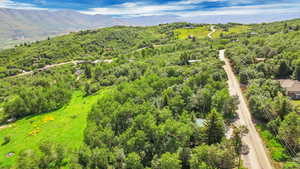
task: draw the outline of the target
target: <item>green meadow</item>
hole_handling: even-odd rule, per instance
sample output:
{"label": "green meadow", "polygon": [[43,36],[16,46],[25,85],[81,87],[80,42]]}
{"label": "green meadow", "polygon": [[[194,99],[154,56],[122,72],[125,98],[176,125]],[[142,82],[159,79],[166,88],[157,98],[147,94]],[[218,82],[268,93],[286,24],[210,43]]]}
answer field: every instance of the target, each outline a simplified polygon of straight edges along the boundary
{"label": "green meadow", "polygon": [[[187,39],[189,35],[193,35],[195,37],[199,39],[204,38],[206,38],[211,31],[209,25],[206,25],[208,26],[204,26],[195,28],[185,28],[177,29],[174,31],[178,38],[181,39]],[[216,32],[212,34],[213,39],[220,38],[221,33],[222,34],[225,35],[234,34],[238,34],[243,33],[249,31],[250,27],[246,25],[237,25],[229,28],[228,31],[224,31],[223,29],[217,28]]]}
{"label": "green meadow", "polygon": [[300,112],[300,100],[293,100],[292,103],[295,107],[296,106],[297,111]]}
{"label": "green meadow", "polygon": [[297,106],[300,106],[300,100],[293,100],[292,103]]}
{"label": "green meadow", "polygon": [[199,39],[204,38],[206,38],[208,34],[210,31],[210,26],[208,25],[209,26],[205,26],[194,28],[186,28],[176,29],[175,32],[178,36],[179,39],[187,39],[189,35],[193,35],[195,37]]}
{"label": "green meadow", "polygon": [[216,32],[212,34],[212,36],[214,39],[219,38],[220,38],[221,34],[226,35],[234,34],[238,34],[246,32],[248,32],[251,27],[246,25],[235,25],[237,26],[233,26],[228,29],[228,31],[225,31],[222,29],[217,28],[217,31]]}
{"label": "green meadow", "polygon": [[[48,141],[52,141],[61,144],[67,148],[73,149],[74,148],[78,148],[83,142],[83,138],[84,130],[87,124],[87,116],[93,105],[102,97],[106,90],[106,88],[94,95],[86,97],[83,96],[83,93],[78,91],[73,94],[73,97],[69,104],[58,110],[53,112],[38,115],[29,117],[19,120],[11,125],[7,128],[0,129],[0,166],[8,166],[14,164],[19,152],[23,150],[30,149],[37,149],[41,142]],[[2,145],[4,137],[9,137],[12,139],[8,144]],[[7,157],[7,153],[14,153],[15,155],[11,157]]]}

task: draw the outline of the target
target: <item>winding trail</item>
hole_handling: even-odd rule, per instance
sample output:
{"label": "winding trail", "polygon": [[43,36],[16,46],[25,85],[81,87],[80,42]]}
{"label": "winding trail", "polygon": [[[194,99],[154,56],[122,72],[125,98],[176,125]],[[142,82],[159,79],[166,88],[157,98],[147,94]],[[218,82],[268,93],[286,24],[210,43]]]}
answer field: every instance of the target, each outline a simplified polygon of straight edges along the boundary
{"label": "winding trail", "polygon": [[209,38],[212,39],[213,39],[212,36],[212,34],[216,32],[216,30],[214,26],[212,26],[210,27],[211,31],[208,35]]}
{"label": "winding trail", "polygon": [[224,56],[225,50],[220,50],[219,53],[219,59],[225,62],[225,64],[223,67],[228,77],[228,82],[230,95],[233,95],[238,96],[240,103],[238,106],[237,115],[238,113],[239,118],[236,123],[236,124],[240,125],[244,125],[249,129],[249,133],[244,137],[243,136],[243,141],[249,148],[249,153],[245,155],[241,155],[244,162],[244,166],[248,168],[249,169],[271,169],[273,168],[269,159],[265,148],[263,142],[260,137],[253,123],[251,116],[251,114],[247,105],[241,89],[240,84],[235,75],[233,72],[232,68],[228,59]]}
{"label": "winding trail", "polygon": [[56,67],[69,64],[73,64],[76,65],[82,63],[94,63],[94,64],[102,62],[106,63],[110,63],[114,60],[110,59],[106,59],[108,60],[99,60],[89,61],[79,60],[71,61],[60,63],[50,65],[46,65],[45,67],[37,69],[33,71],[25,71],[22,73],[20,73],[16,75],[5,77],[1,79],[4,79],[18,77],[28,75],[34,74],[32,73],[37,72],[43,71]]}

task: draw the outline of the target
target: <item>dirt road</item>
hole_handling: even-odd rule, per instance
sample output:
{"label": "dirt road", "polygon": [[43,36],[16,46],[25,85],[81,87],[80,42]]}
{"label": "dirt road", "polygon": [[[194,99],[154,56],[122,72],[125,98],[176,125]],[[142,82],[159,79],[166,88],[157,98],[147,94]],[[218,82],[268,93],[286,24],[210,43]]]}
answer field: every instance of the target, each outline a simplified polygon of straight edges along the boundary
{"label": "dirt road", "polygon": [[216,32],[216,28],[215,30],[214,26],[211,26],[211,31],[208,35],[209,38],[212,39],[212,36],[211,35]]}
{"label": "dirt road", "polygon": [[228,79],[229,90],[231,95],[235,95],[238,96],[240,102],[237,113],[238,113],[239,119],[236,123],[239,125],[244,125],[249,129],[249,133],[243,138],[243,141],[247,146],[248,144],[250,152],[246,155],[243,155],[242,158],[244,162],[244,166],[248,168],[249,169],[272,169],[272,166],[270,161],[268,157],[263,143],[253,123],[250,112],[247,105],[242,93],[240,86],[240,84],[234,74],[230,65],[229,61],[225,58],[224,54],[225,50],[221,50],[219,54],[219,58],[225,62],[224,69],[225,70],[229,80]]}
{"label": "dirt road", "polygon": [[21,73],[12,76],[6,77],[3,79],[17,77],[21,76],[30,75],[34,73],[35,72],[43,71],[56,67],[69,64],[73,64],[76,65],[76,64],[89,62],[90,63],[94,63],[94,64],[102,62],[106,63],[110,63],[114,60],[110,59],[107,59],[103,60],[99,60],[89,61],[79,60],[71,61],[55,64],[50,65],[46,65],[45,67],[37,69],[34,71],[28,71]]}
{"label": "dirt road", "polygon": [[0,125],[0,130],[11,127],[13,125],[2,125],[1,127]]}

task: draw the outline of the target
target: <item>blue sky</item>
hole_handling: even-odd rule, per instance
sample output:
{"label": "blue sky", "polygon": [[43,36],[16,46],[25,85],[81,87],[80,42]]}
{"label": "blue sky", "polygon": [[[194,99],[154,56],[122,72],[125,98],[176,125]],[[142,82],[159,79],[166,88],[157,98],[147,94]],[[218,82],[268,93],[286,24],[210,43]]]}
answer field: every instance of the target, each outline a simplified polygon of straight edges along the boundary
{"label": "blue sky", "polygon": [[125,17],[159,15],[177,15],[183,17],[192,17],[212,15],[240,15],[263,14],[293,13],[300,13],[300,0],[0,0],[0,7],[6,8],[25,9],[48,10],[59,10],[63,9],[74,10],[87,14],[101,14]]}

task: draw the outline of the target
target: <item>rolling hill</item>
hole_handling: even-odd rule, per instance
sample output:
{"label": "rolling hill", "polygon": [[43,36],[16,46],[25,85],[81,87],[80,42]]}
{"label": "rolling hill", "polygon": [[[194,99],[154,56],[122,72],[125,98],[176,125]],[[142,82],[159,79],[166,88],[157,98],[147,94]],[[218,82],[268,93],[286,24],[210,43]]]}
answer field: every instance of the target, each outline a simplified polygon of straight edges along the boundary
{"label": "rolling hill", "polygon": [[[299,40],[300,36],[300,19],[263,24],[246,25],[233,23],[212,25],[184,23],[163,24],[149,27],[132,27],[120,26],[76,32],[42,41],[24,44],[0,52],[0,168],[30,169],[35,168],[141,168],[163,169],[240,168],[251,166],[264,166],[259,154],[251,158],[244,158],[248,154],[252,155],[257,150],[264,150],[263,143],[250,144],[249,149],[242,155],[244,164],[240,163],[243,145],[241,141],[243,135],[247,133],[244,127],[236,126],[232,123],[241,113],[236,114],[237,102],[249,103],[248,118],[259,121],[245,137],[251,136],[256,127],[263,141],[274,168],[294,169],[299,167],[299,158],[300,118],[295,107],[296,102],[291,102],[275,77],[300,79]],[[239,98],[245,97],[246,101],[229,95],[232,88],[239,93]],[[245,86],[242,93],[237,80]],[[96,62],[110,58],[111,62]],[[15,75],[33,71],[21,77]],[[227,69],[223,70],[225,57]],[[230,84],[236,87],[228,87],[227,79]],[[12,119],[18,121],[7,124]],[[261,62],[256,58],[265,58]],[[204,125],[197,123],[204,120]],[[261,145],[257,148],[250,145]],[[192,34],[195,38],[187,38]],[[234,135],[229,132],[231,127]],[[253,167],[257,169],[267,167]],[[66,64],[75,62],[79,64]]]}
{"label": "rolling hill", "polygon": [[14,9],[0,8],[0,49],[10,47],[20,43],[46,39],[48,37],[64,34],[74,31],[107,27],[118,25],[129,26],[127,25],[138,26],[150,26],[167,23],[181,22],[202,23],[207,23],[211,24],[232,22],[243,23],[248,23],[269,22],[290,19],[300,17],[299,13],[285,14],[280,13],[272,16],[268,15],[263,16],[251,15],[244,15],[240,16],[230,15],[216,15],[214,16],[206,15],[195,17],[180,17],[176,15],[167,15],[145,16],[139,16],[127,18],[117,18],[107,15],[89,15],[74,11],[68,10],[59,11],[39,10],[28,10]]}

